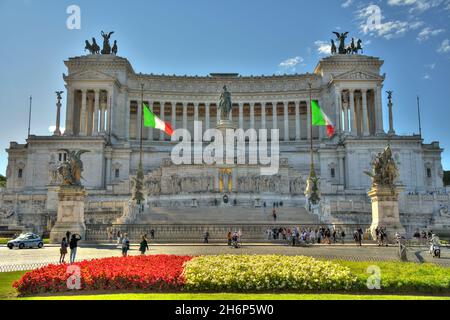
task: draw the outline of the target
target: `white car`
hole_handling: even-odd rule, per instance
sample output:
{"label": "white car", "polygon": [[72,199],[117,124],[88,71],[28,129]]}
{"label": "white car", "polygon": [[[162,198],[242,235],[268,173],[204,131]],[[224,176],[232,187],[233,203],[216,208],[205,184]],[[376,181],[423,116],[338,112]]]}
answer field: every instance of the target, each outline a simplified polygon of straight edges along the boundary
{"label": "white car", "polygon": [[43,240],[40,236],[33,233],[25,233],[12,240],[8,241],[7,246],[9,249],[13,249],[14,247],[18,247],[19,249],[30,248],[42,248],[44,244]]}

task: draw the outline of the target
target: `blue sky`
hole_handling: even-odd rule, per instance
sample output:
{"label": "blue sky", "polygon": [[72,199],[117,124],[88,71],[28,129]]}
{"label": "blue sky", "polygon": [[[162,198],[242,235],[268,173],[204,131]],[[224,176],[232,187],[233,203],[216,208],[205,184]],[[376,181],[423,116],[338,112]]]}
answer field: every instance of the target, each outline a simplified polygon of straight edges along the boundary
{"label": "blue sky", "polygon": [[[330,31],[350,31],[351,35],[364,40],[366,54],[380,57],[386,61],[382,71],[387,73],[385,90],[394,90],[394,112],[396,131],[402,134],[418,133],[416,95],[421,95],[423,136],[426,142],[439,141],[445,150],[443,157],[444,169],[450,169],[450,131],[448,127],[450,116],[450,0],[381,0],[372,2],[356,0],[316,0],[312,1],[276,0],[236,0],[218,1],[206,0],[122,1],[0,0],[0,38],[2,42],[0,65],[0,175],[6,172],[7,156],[5,151],[10,141],[24,142],[27,131],[29,94],[33,94],[32,134],[50,135],[48,128],[55,122],[55,91],[64,89],[62,73],[66,71],[62,60],[84,54],[84,40],[95,36],[101,44],[100,31],[116,31],[112,38],[118,40],[119,55],[128,58],[138,73],[205,75],[214,72],[235,72],[245,75],[312,72],[319,59],[325,55],[327,42],[333,37]],[[66,28],[67,7],[74,4],[81,8],[81,30],[70,30]],[[382,19],[376,30],[366,30],[367,8],[371,3],[381,8]],[[387,112],[385,111],[385,127],[387,127]]]}

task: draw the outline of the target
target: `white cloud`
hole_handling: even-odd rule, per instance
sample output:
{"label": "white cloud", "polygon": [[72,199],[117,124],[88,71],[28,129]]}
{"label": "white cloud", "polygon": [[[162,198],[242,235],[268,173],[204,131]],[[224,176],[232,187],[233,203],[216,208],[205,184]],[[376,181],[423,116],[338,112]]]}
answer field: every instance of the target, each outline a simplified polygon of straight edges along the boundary
{"label": "white cloud", "polygon": [[437,51],[439,53],[450,53],[450,41],[447,39],[445,39],[441,44]]}
{"label": "white cloud", "polygon": [[327,54],[331,54],[331,45],[329,42],[317,40],[316,42],[315,40],[315,44],[317,48],[318,53],[321,54],[325,55]]}
{"label": "white cloud", "polygon": [[429,74],[425,74],[423,77],[423,80],[431,80],[431,76]]}
{"label": "white cloud", "polygon": [[345,0],[347,1],[343,2],[341,6],[344,8],[347,8],[353,4],[353,0]]}
{"label": "white cloud", "polygon": [[[374,13],[372,4],[357,11],[357,19],[360,23],[359,28],[363,34],[370,35],[376,37],[382,37],[388,40],[401,37],[405,35],[408,31],[417,29],[421,27],[424,23],[418,20],[410,21],[403,21],[399,20],[382,22],[383,16],[380,17],[379,23],[373,24],[368,24],[367,21]],[[391,0],[396,1],[398,0]],[[414,1],[416,0],[409,0]]]}
{"label": "white cloud", "polygon": [[434,70],[436,66],[436,63],[430,63],[432,64],[427,64],[426,63],[425,68],[432,70]]}
{"label": "white cloud", "polygon": [[409,12],[412,13],[422,13],[432,8],[438,7],[442,4],[444,4],[447,8],[449,5],[449,1],[447,0],[388,0],[388,5],[393,6],[401,6],[410,7]]}
{"label": "white cloud", "polygon": [[431,37],[439,35],[441,33],[445,32],[445,30],[443,29],[433,29],[429,27],[427,27],[423,29],[422,30],[418,35],[417,38],[418,41],[424,41],[430,38]]}
{"label": "white cloud", "polygon": [[292,58],[290,58],[283,61],[279,64],[279,68],[282,70],[291,72],[295,72],[296,70],[297,65],[303,63],[304,59],[302,57],[298,56]]}
{"label": "white cloud", "polygon": [[[51,127],[50,125],[48,129],[50,133],[54,133],[55,129],[56,131],[56,126],[52,125]],[[62,134],[64,133],[65,129],[66,128],[60,127],[60,130]]]}

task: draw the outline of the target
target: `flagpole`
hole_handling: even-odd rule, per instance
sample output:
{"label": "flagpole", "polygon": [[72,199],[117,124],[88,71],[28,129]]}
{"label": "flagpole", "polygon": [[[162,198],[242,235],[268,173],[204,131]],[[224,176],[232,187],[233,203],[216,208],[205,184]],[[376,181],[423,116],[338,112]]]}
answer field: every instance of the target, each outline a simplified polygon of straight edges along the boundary
{"label": "flagpole", "polygon": [[422,140],[422,133],[421,120],[420,103],[420,98],[421,97],[417,96],[417,106],[418,114],[419,130],[419,135]]}
{"label": "flagpole", "polygon": [[143,158],[143,118],[144,111],[143,108],[144,108],[143,101],[143,95],[144,83],[141,83],[141,113],[140,134],[140,166],[142,166]]}
{"label": "flagpole", "polygon": [[30,135],[31,122],[32,108],[32,95],[30,95],[29,102],[29,111],[28,128],[28,134],[27,136],[29,139]]}
{"label": "flagpole", "polygon": [[312,85],[310,81],[308,84],[309,88],[310,112],[310,120],[309,118],[310,124],[310,154],[311,162],[310,171],[312,172],[314,171],[314,167],[313,148],[313,123],[312,118],[313,120],[312,111]]}

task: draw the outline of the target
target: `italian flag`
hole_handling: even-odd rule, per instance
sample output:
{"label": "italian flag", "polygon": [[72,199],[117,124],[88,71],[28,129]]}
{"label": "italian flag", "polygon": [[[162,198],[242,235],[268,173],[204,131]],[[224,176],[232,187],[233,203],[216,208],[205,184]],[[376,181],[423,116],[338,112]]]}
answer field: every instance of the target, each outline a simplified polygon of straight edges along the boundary
{"label": "italian flag", "polygon": [[326,126],[327,130],[327,134],[330,139],[333,136],[335,132],[335,128],[333,124],[326,114],[323,111],[320,107],[317,100],[312,100],[311,104],[312,110],[312,125],[315,126]]}
{"label": "italian flag", "polygon": [[148,105],[144,103],[143,105],[144,119],[144,126],[147,127],[158,129],[165,132],[167,135],[172,136],[173,134],[173,129],[170,123],[168,122],[164,122],[151,111]]}

